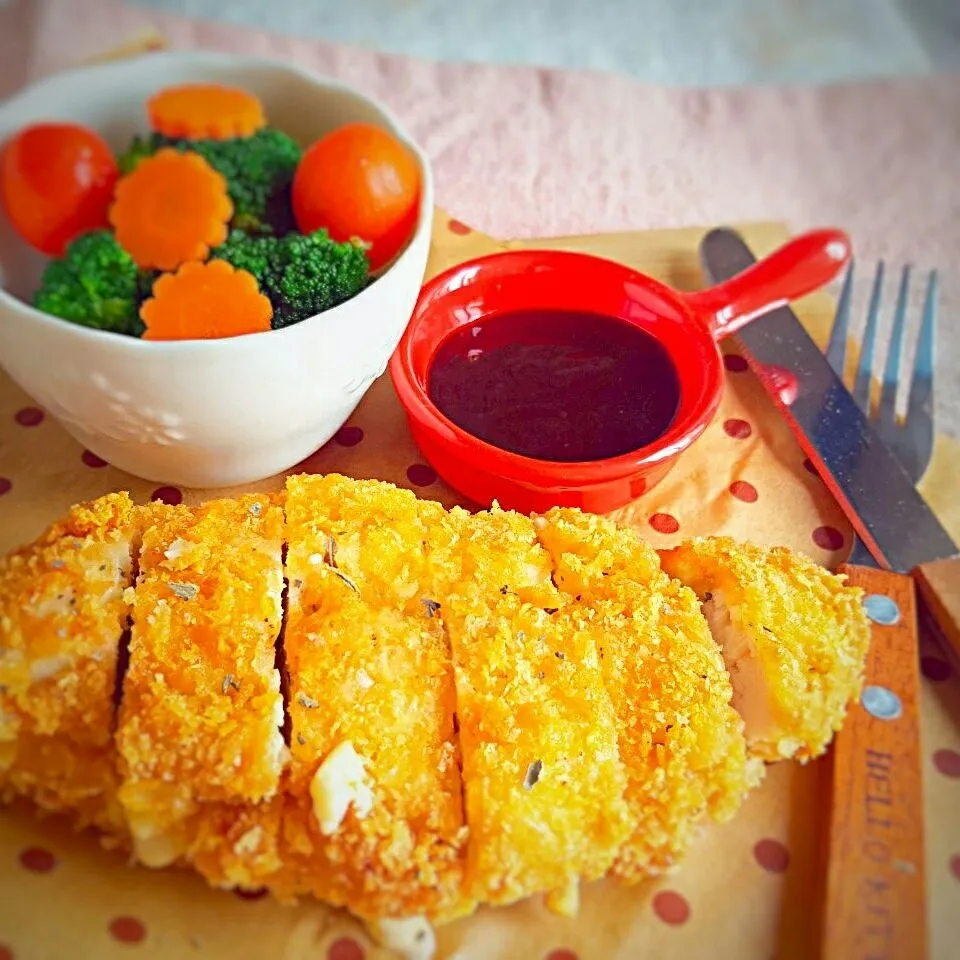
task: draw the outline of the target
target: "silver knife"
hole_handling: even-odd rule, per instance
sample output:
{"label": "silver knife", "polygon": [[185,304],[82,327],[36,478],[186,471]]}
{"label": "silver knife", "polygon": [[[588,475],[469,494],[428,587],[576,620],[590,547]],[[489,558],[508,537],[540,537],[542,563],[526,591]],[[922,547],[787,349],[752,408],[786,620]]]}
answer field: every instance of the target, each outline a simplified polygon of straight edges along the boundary
{"label": "silver knife", "polygon": [[[916,613],[912,573],[942,633],[960,653],[960,564],[957,547],[867,419],[792,310],[782,306],[733,334],[738,348],[764,384],[802,446],[867,548],[856,553],[864,565],[843,567],[845,574],[868,593],[867,609],[873,620],[873,636],[863,696],[852,708],[833,748],[833,799],[830,817],[830,852],[821,946],[824,960],[859,958],[923,960],[927,949],[918,696],[919,689]],[[738,234],[725,228],[707,233],[700,247],[701,264],[710,283],[723,282],[751,267],[757,260]],[[784,368],[796,378],[795,397],[782,397],[781,378],[769,376],[770,368]],[[867,566],[870,554],[884,570]]]}

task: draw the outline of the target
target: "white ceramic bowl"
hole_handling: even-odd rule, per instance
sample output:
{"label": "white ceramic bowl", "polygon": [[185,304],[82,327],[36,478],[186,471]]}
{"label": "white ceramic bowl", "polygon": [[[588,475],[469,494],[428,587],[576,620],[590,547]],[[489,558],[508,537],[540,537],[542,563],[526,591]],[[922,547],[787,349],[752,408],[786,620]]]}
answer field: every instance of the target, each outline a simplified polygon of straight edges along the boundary
{"label": "white ceramic bowl", "polygon": [[420,163],[422,187],[418,225],[407,247],[385,273],[356,297],[318,316],[280,330],[214,341],[148,342],[85,328],[45,315],[28,305],[45,262],[16,237],[0,210],[0,363],[14,380],[87,448],[117,467],[148,480],[201,488],[249,483],[292,467],[327,441],[350,415],[369,386],[384,370],[414,307],[428,258],[434,189],[428,160],[384,106],[346,86],[290,66],[254,58],[207,53],[156,53],[125,61],[81,68],[43,79],[0,106],[0,143],[25,124],[43,120],[73,120],[98,130],[115,149],[122,149],[134,133],[146,131],[145,102],[150,94],[167,85],[190,81],[222,82],[245,88],[263,99],[269,122],[306,144],[345,122],[368,121],[390,130],[408,144]]}

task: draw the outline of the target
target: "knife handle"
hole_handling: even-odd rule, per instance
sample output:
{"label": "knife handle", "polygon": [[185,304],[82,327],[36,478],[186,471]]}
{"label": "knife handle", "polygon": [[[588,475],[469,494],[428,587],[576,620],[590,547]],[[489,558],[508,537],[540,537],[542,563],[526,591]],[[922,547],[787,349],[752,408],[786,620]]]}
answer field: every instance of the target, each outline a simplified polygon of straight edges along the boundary
{"label": "knife handle", "polygon": [[924,960],[927,956],[927,937],[923,821],[924,816],[919,708],[919,656],[914,582],[910,576],[858,566],[840,568],[866,595],[865,606],[873,624],[862,698],[851,706],[844,724],[834,741],[826,898],[822,947],[823,960],[849,960],[857,958]]}
{"label": "knife handle", "polygon": [[960,558],[954,557],[921,565],[915,572],[916,582],[923,611],[933,621],[937,635],[960,661]]}

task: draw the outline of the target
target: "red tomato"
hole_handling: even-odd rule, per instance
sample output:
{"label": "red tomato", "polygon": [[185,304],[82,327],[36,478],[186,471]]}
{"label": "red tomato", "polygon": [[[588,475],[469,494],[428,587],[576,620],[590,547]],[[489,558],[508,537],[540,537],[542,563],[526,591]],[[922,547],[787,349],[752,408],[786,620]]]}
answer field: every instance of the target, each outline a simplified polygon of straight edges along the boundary
{"label": "red tomato", "polygon": [[109,227],[107,214],[118,173],[115,160],[108,146],[96,132],[80,125],[64,123],[42,123],[25,128],[7,142],[0,154],[0,200],[13,226],[23,239],[41,252],[53,256],[61,255],[69,241],[89,230]]}
{"label": "red tomato", "polygon": [[376,269],[390,260],[407,241],[415,226],[420,190],[420,171],[415,157],[405,145],[389,133],[371,124],[353,123],[339,128],[313,144],[303,155],[294,178],[292,196],[294,213],[299,230],[305,234],[325,226],[335,240],[342,241],[357,237],[370,244],[368,254],[372,269]]}

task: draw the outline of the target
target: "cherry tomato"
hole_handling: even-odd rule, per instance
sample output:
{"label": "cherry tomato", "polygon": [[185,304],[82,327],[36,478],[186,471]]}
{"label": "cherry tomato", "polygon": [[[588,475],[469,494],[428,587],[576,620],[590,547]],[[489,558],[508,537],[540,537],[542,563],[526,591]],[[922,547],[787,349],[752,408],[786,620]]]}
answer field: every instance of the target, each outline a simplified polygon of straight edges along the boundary
{"label": "cherry tomato", "polygon": [[357,237],[369,244],[368,255],[373,270],[388,262],[402,247],[415,227],[420,189],[420,173],[416,159],[407,147],[388,132],[370,124],[354,123],[339,128],[316,142],[304,153],[294,177],[292,195],[295,219],[301,232],[308,233],[325,226],[334,240],[343,241]]}
{"label": "cherry tomato", "polygon": [[0,157],[0,201],[13,226],[25,241],[45,254],[59,257],[71,239],[89,230],[109,227],[107,214],[118,173],[116,162],[108,146],[96,132],[80,125],[65,123],[41,123],[24,128],[4,145]]}

